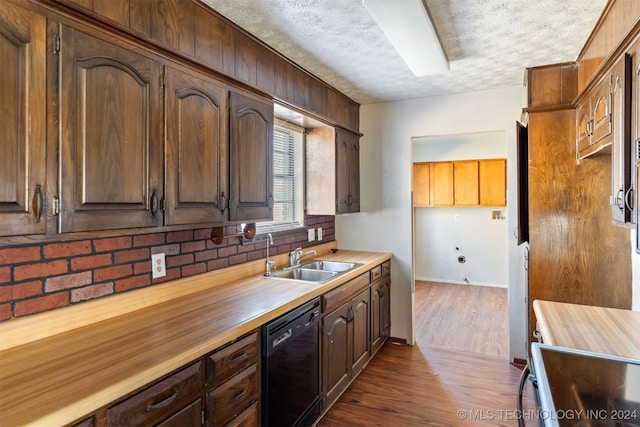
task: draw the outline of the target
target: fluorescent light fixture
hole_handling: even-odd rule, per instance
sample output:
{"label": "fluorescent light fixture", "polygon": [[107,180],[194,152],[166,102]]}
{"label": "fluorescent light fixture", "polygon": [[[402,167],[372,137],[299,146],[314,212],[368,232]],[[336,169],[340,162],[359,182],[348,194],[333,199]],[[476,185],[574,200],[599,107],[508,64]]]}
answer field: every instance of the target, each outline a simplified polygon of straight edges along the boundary
{"label": "fluorescent light fixture", "polygon": [[362,0],[365,7],[416,77],[446,73],[449,69],[449,64],[425,6],[422,0]]}

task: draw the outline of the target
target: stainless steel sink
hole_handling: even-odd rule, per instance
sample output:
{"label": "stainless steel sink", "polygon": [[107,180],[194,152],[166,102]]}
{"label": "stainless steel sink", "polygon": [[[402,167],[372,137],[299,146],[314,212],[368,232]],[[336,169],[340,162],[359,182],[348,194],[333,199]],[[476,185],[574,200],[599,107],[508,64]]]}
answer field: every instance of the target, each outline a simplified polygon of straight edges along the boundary
{"label": "stainless steel sink", "polygon": [[319,283],[323,283],[338,275],[339,273],[335,271],[330,271],[314,269],[309,269],[300,267],[300,268],[287,269],[273,272],[271,277],[274,278],[298,280]]}
{"label": "stainless steel sink", "polygon": [[327,271],[336,272],[340,273],[345,272],[357,267],[361,266],[362,264],[346,262],[332,261],[321,260],[317,260],[302,265],[301,268],[307,269]]}
{"label": "stainless steel sink", "polygon": [[290,267],[271,272],[270,278],[294,280],[304,281],[312,283],[321,284],[339,275],[362,265],[358,263],[318,260],[298,266]]}

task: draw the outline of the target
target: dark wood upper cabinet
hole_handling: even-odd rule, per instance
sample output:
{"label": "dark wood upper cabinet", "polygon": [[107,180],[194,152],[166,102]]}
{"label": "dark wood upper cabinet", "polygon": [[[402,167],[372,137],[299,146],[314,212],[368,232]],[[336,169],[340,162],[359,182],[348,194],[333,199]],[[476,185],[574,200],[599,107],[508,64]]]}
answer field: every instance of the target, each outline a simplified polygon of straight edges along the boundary
{"label": "dark wood upper cabinet", "polygon": [[144,56],[70,28],[61,26],[61,102],[60,106],[61,138],[60,166],[61,170],[61,232],[142,227],[162,225],[160,202],[163,196],[163,174],[162,101],[160,95],[161,65]]}
{"label": "dark wood upper cabinet", "polygon": [[634,223],[633,193],[632,179],[633,161],[633,151],[634,145],[631,139],[631,97],[632,99],[631,88],[637,84],[638,80],[632,83],[632,59],[630,55],[624,53],[611,70],[611,122],[612,128],[611,132],[612,138],[612,189],[611,196],[612,220],[622,225]]}
{"label": "dark wood upper cabinet", "polygon": [[336,129],[336,214],[360,212],[360,179],[359,164],[360,160],[359,143],[359,135],[346,131],[340,129]]}
{"label": "dark wood upper cabinet", "polygon": [[165,225],[220,222],[225,220],[229,194],[228,183],[229,171],[228,142],[227,89],[204,76],[181,72],[167,67],[167,86],[165,90],[166,144],[166,202]]}
{"label": "dark wood upper cabinet", "polygon": [[231,171],[229,211],[229,220],[234,221],[249,220],[247,221],[272,220],[273,196],[273,129],[274,119],[273,102],[243,95],[232,91],[230,97],[230,149]]}
{"label": "dark wood upper cabinet", "polygon": [[44,211],[46,190],[45,176],[46,146],[46,20],[43,16],[33,13],[7,2],[0,2],[0,104],[2,108],[2,126],[0,126],[0,143],[2,150],[0,157],[0,235],[40,234],[45,232],[45,215]]}

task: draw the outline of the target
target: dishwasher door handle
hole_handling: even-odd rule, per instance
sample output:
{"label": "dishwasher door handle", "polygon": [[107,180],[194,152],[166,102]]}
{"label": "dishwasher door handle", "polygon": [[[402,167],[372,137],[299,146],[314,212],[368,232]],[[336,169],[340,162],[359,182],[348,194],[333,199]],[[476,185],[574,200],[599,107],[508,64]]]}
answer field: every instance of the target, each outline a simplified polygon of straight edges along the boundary
{"label": "dishwasher door handle", "polygon": [[272,348],[274,348],[280,345],[288,340],[292,335],[292,329],[290,328],[283,333],[277,337],[273,339],[272,344]]}

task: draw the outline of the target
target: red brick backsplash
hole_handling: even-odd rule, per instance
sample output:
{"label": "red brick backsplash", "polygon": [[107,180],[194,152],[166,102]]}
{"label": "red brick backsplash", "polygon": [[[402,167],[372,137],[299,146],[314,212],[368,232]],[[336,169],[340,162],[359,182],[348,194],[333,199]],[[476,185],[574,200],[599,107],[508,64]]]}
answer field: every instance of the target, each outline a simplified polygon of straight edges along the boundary
{"label": "red brick backsplash", "polygon": [[[164,232],[140,235],[90,239],[71,241],[0,247],[0,321],[6,321],[19,317],[107,296],[113,294],[165,282],[266,257],[265,242],[242,244],[238,237],[228,237],[218,246],[210,240],[211,228],[201,229]],[[274,238],[271,254],[287,253],[296,248],[333,241],[335,237],[335,222],[333,216],[306,216],[305,221],[306,226],[323,227],[323,242],[307,242],[307,230]],[[151,254],[166,253],[167,276],[157,279],[151,279]],[[235,227],[226,227],[229,235],[234,232]]]}

